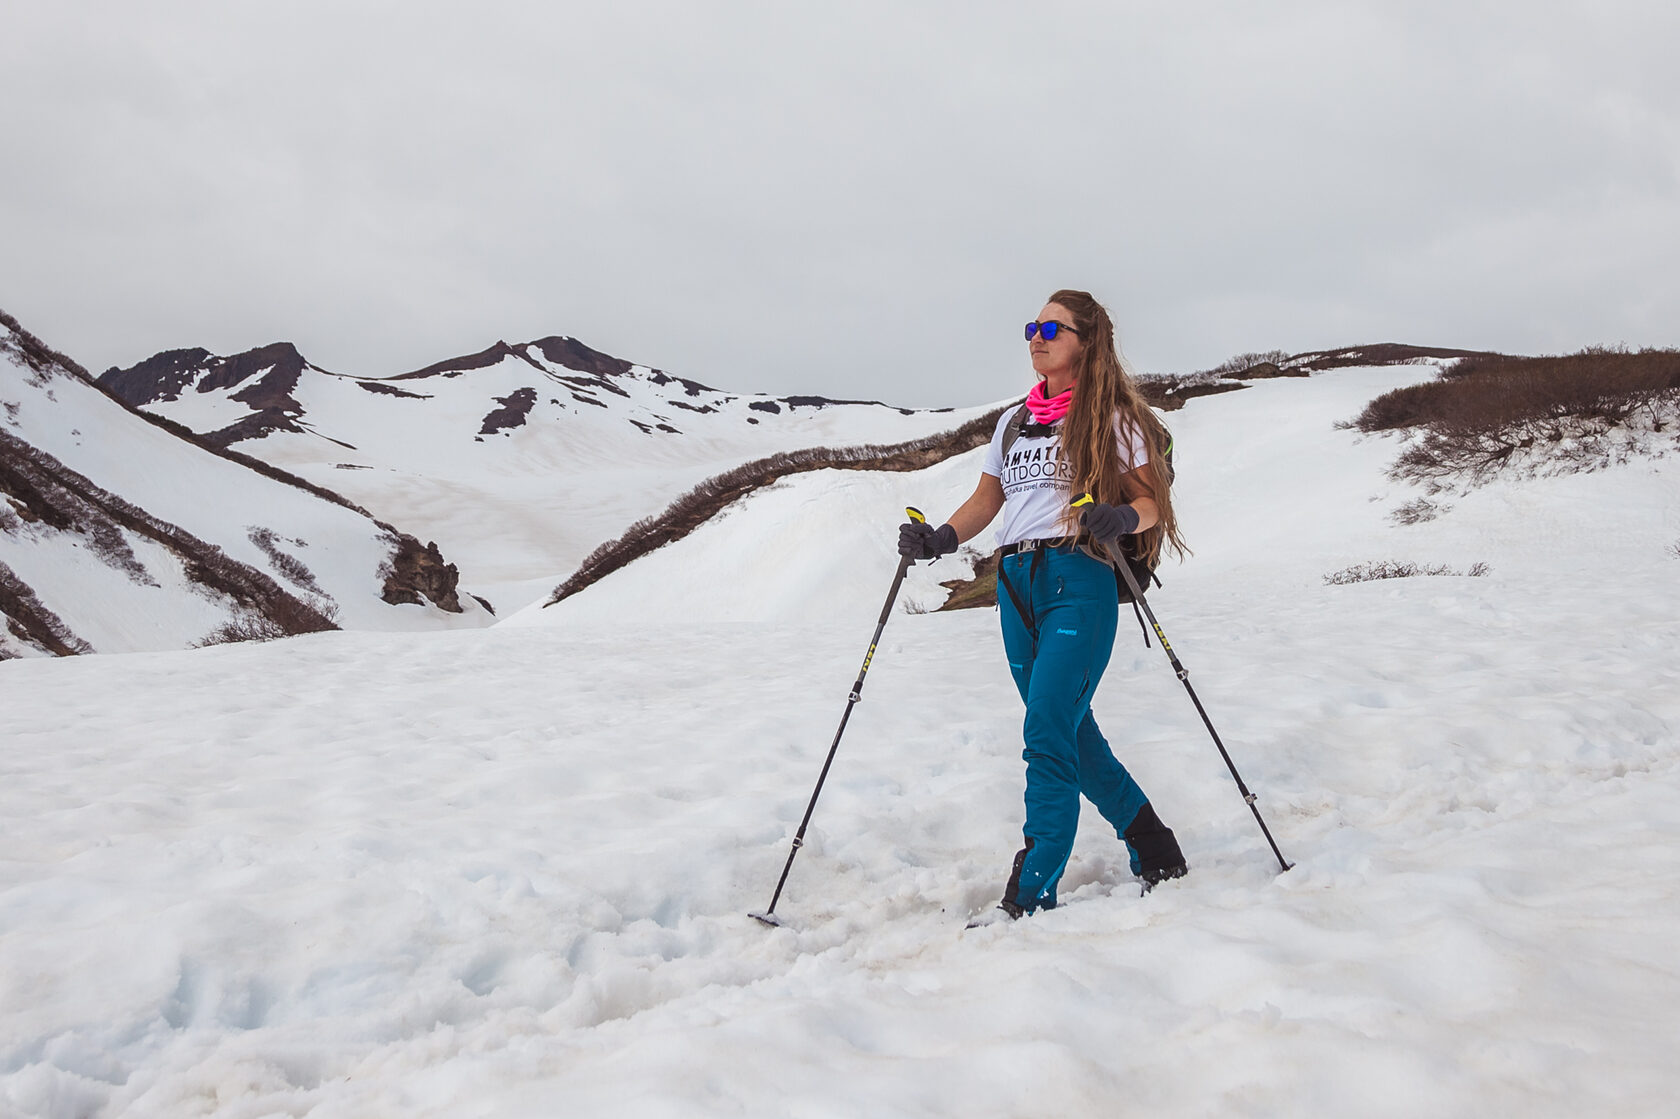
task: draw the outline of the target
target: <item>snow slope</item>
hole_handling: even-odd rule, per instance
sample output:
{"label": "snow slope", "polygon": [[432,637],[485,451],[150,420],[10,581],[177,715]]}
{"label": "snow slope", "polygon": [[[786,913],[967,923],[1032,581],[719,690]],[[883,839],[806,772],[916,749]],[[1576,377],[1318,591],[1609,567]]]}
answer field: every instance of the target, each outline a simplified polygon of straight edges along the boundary
{"label": "snow slope", "polygon": [[[205,451],[127,411],[69,368],[56,364],[37,371],[24,361],[13,329],[0,323],[0,430],[140,510],[221,550],[231,560],[260,571],[306,601],[335,608],[341,625],[375,629],[410,629],[483,624],[488,616],[472,602],[459,616],[428,605],[390,605],[382,600],[383,569],[399,546],[398,534],[362,513]],[[207,591],[179,555],[129,530],[119,533],[134,563],[114,563],[83,530],[63,529],[22,516],[25,502],[0,504],[0,563],[5,563],[70,630],[96,651],[115,652],[188,646],[240,612],[235,602]],[[0,633],[0,646],[18,654],[32,651]]]}
{"label": "snow slope", "polygon": [[[969,485],[959,464],[912,476],[808,476],[761,495],[665,552],[688,554],[687,611],[662,610],[641,561],[562,605],[487,630],[421,634],[328,633],[260,646],[0,665],[0,1114],[24,1116],[422,1116],[1663,1115],[1680,1087],[1670,1036],[1680,993],[1680,632],[1673,593],[1680,496],[1674,457],[1586,476],[1487,486],[1427,525],[1394,526],[1387,512],[1416,495],[1382,478],[1397,444],[1330,427],[1407,372],[1383,369],[1268,383],[1175,412],[1181,498],[1196,557],[1165,574],[1155,607],[1294,869],[1281,875],[1160,651],[1122,637],[1094,710],[1186,848],[1193,873],[1140,899],[1118,842],[1090,814],[1067,875],[1064,907],[1013,925],[962,932],[965,916],[995,904],[1020,834],[1019,713],[989,611],[893,616],[779,910],[790,926],[767,930],[743,915],[767,903],[886,591],[897,505],[915,499],[936,517]],[[793,591],[718,584],[705,558],[745,536],[816,578],[837,551],[848,575]],[[1324,586],[1321,576],[1355,561],[1489,562],[1491,574]],[[800,513],[779,538],[759,505]],[[1580,530],[1627,511],[1614,534]]]}
{"label": "snow slope", "polygon": [[[435,541],[462,567],[463,579],[488,596],[503,616],[550,592],[594,548],[714,474],[768,454],[810,447],[900,442],[948,431],[985,409],[914,411],[879,404],[727,393],[596,352],[570,338],[551,338],[511,346],[501,343],[482,353],[395,378],[377,379],[334,374],[307,363],[288,346],[268,347],[256,358],[184,352],[173,375],[163,377],[148,365],[109,371],[100,380],[148,409],[200,432],[213,432],[274,404],[289,423],[237,444],[238,449],[297,473]],[[259,390],[279,360],[285,376]]]}
{"label": "snow slope", "polygon": [[[1438,366],[1409,365],[1344,371],[1260,384],[1244,392],[1200,399],[1166,417],[1175,439],[1176,497],[1196,557],[1181,568],[1170,559],[1160,572],[1168,587],[1164,601],[1174,601],[1184,580],[1259,580],[1268,585],[1316,584],[1320,575],[1363,559],[1415,559],[1427,553],[1427,526],[1397,527],[1386,518],[1402,498],[1380,475],[1396,452],[1393,440],[1367,439],[1334,428],[1381,392],[1434,377]],[[529,608],[508,624],[563,625],[576,620],[681,617],[692,620],[785,622],[807,616],[856,617],[878,608],[896,562],[897,529],[906,506],[916,506],[937,525],[973,492],[985,452],[983,447],[921,472],[893,475],[835,470],[792,476],[745,499],[683,540],[650,553],[598,585],[551,607]],[[975,553],[995,547],[992,529],[956,557],[912,569],[903,596],[910,609],[937,609],[947,595],[938,582],[969,575]],[[1334,509],[1335,533],[1316,528],[1327,509]],[[1463,547],[1440,548],[1440,562],[1457,561]]]}

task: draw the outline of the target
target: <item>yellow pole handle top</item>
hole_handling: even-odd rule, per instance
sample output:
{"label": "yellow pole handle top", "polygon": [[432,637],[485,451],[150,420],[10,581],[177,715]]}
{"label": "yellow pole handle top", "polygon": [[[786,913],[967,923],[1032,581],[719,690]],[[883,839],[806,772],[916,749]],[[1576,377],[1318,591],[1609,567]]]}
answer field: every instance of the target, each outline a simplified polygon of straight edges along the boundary
{"label": "yellow pole handle top", "polygon": [[919,524],[925,524],[926,520],[925,515],[919,510],[914,507],[906,507],[906,514],[912,522]]}
{"label": "yellow pole handle top", "polygon": [[1087,492],[1080,495],[1071,502],[1072,507],[1077,508],[1095,503],[1091,494]]}

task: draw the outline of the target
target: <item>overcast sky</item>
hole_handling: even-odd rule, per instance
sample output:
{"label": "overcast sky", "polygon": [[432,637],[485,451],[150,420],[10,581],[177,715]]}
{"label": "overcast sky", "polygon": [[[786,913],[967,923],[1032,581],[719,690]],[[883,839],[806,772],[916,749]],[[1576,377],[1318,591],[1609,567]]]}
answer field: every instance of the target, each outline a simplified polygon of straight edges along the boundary
{"label": "overcast sky", "polygon": [[558,334],[728,390],[872,397],[910,405],[966,405],[1000,398],[1031,383],[1020,328],[1057,286],[1087,287],[1113,310],[1127,355],[1141,372],[1195,371],[1243,350],[1318,348],[1380,340],[1549,353],[1596,343],[1680,345],[1680,4],[1600,1],[935,3],[557,2],[66,2],[1,0],[0,308],[96,372],[173,347],[229,353],[284,338],[326,369],[390,376],[494,343]]}

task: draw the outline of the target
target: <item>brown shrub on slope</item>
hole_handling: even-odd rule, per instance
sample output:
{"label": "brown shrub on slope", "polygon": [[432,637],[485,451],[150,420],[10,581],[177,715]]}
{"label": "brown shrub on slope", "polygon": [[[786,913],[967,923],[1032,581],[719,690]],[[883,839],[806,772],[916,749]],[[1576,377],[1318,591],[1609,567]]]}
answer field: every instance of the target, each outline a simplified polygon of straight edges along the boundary
{"label": "brown shrub on slope", "polygon": [[1520,452],[1537,450],[1539,463],[1560,470],[1595,469],[1647,448],[1643,435],[1663,432],[1675,421],[1674,410],[1680,403],[1680,351],[1648,349],[1637,352],[1592,348],[1573,355],[1539,357],[1479,355],[1462,360],[1436,380],[1388,392],[1372,401],[1351,425],[1366,433],[1420,427],[1423,436],[1403,452],[1393,471],[1397,477],[1440,484],[1454,478],[1478,482],[1504,467]]}

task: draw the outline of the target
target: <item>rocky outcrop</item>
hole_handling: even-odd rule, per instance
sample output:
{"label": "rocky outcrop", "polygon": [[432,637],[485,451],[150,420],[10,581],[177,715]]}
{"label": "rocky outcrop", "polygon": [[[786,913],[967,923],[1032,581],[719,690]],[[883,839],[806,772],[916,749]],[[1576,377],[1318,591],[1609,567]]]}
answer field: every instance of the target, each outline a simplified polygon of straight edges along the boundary
{"label": "rocky outcrop", "polygon": [[163,351],[146,360],[125,369],[113,367],[100,375],[96,382],[110,394],[130,404],[139,406],[160,401],[174,400],[217,359],[203,348]]}
{"label": "rocky outcrop", "polygon": [[295,421],[304,411],[294,394],[306,369],[312,368],[291,342],[280,342],[227,357],[216,356],[201,348],[166,351],[126,369],[112,367],[94,382],[115,398],[134,408],[178,399],[189,387],[202,394],[244,386],[228,398],[252,407],[253,414],[222,429],[202,436],[208,445],[221,449],[241,440],[259,439],[275,431],[302,432]]}
{"label": "rocky outcrop", "polygon": [[464,612],[458,597],[458,570],[456,565],[445,562],[435,542],[421,546],[416,538],[403,533],[398,539],[398,547],[381,571],[384,581],[381,597],[386,603],[422,605],[428,601],[446,611],[456,613]]}
{"label": "rocky outcrop", "polygon": [[355,384],[364,390],[375,394],[388,395],[410,399],[422,400],[431,398],[428,394],[411,392],[383,382],[356,380]]}
{"label": "rocky outcrop", "polygon": [[479,435],[491,435],[501,431],[514,429],[524,425],[536,399],[536,390],[530,387],[523,387],[504,397],[493,398],[501,406],[484,416]]}
{"label": "rocky outcrop", "polygon": [[[632,363],[600,352],[571,337],[550,336],[531,343],[551,363],[602,377],[627,375],[633,367]],[[700,390],[711,391],[703,386],[697,386]]]}
{"label": "rocky outcrop", "polygon": [[492,367],[510,358],[530,361],[523,353],[510,346],[504,341],[499,341],[490,347],[477,353],[444,360],[415,371],[398,375],[389,379],[394,381],[421,379],[440,376],[445,377],[455,377],[474,370]]}
{"label": "rocky outcrop", "polygon": [[257,411],[273,409],[291,416],[300,415],[303,407],[291,396],[309,365],[291,342],[279,342],[226,357],[216,356],[201,348],[165,351],[126,369],[114,367],[97,377],[96,383],[115,397],[136,406],[177,399],[190,385],[202,394],[231,388],[252,382],[230,398],[248,404]]}
{"label": "rocky outcrop", "polygon": [[201,436],[203,442],[214,448],[223,449],[243,440],[260,439],[275,431],[302,433],[305,429],[298,425],[289,414],[279,408],[267,408],[245,417],[226,427]]}

